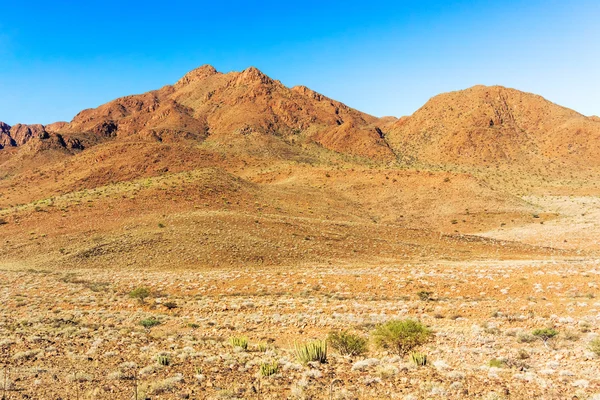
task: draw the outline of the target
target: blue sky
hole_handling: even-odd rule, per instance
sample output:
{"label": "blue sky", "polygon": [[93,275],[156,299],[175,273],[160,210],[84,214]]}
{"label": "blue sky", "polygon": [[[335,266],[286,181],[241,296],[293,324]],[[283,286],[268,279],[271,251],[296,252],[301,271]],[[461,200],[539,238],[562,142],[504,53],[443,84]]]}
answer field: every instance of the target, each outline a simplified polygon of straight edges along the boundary
{"label": "blue sky", "polygon": [[242,70],[252,65],[289,86],[302,84],[354,107],[377,116],[410,114],[438,93],[466,88],[476,84],[498,84],[536,93],[587,115],[600,114],[600,1],[562,1],[353,1],[210,1],[47,1],[9,2],[0,0],[0,120],[10,123],[45,123],[71,119],[81,109],[94,107],[120,96],[148,91],[174,82],[191,69],[204,64],[212,64],[220,71]]}

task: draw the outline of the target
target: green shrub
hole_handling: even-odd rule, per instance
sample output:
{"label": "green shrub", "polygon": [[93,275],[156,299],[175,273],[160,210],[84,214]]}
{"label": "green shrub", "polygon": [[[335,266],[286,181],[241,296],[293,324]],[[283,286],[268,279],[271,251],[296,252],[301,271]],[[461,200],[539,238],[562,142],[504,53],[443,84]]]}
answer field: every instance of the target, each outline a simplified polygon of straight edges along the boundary
{"label": "green shrub", "polygon": [[428,301],[430,300],[433,293],[428,291],[419,291],[417,294],[421,301]]}
{"label": "green shrub", "polygon": [[279,368],[278,364],[275,360],[274,362],[268,363],[264,363],[260,365],[260,372],[261,376],[266,377],[274,375],[278,373]]}
{"label": "green shrub", "polygon": [[433,334],[426,326],[417,321],[410,319],[404,320],[395,320],[382,324],[378,325],[372,333],[375,344],[380,348],[393,350],[400,355],[404,355],[411,351],[415,347],[420,346],[428,342],[431,338]]}
{"label": "green shrub", "polygon": [[596,338],[589,343],[589,347],[590,351],[594,352],[596,355],[600,356],[600,338]]}
{"label": "green shrub", "polygon": [[539,338],[543,340],[548,340],[558,335],[558,331],[552,328],[543,328],[541,329],[537,329],[533,331],[532,330],[532,335]]}
{"label": "green shrub", "polygon": [[148,288],[144,287],[138,287],[131,292],[129,293],[129,297],[137,299],[142,303],[144,303],[145,299],[150,296],[150,292]]}
{"label": "green shrub", "polygon": [[148,329],[161,324],[161,322],[154,317],[151,317],[140,321],[140,325]]}
{"label": "green shrub", "polygon": [[295,353],[296,357],[300,362],[304,364],[316,361],[322,363],[327,363],[327,340],[316,340],[303,344],[295,343]]}
{"label": "green shrub", "polygon": [[533,336],[529,334],[525,333],[522,333],[517,336],[517,341],[520,343],[530,343],[536,340],[537,339]]}
{"label": "green shrub", "polygon": [[229,343],[235,348],[236,347],[242,348],[243,350],[247,350],[248,348],[248,339],[245,337],[232,337],[229,339]]}
{"label": "green shrub", "polygon": [[367,349],[367,340],[358,335],[350,333],[346,331],[333,331],[328,334],[327,342],[342,355],[358,356],[365,353]]}
{"label": "green shrub", "polygon": [[494,358],[489,361],[489,366],[491,367],[502,368],[505,366],[505,362],[504,361],[499,359]]}
{"label": "green shrub", "polygon": [[524,349],[520,349],[518,352],[517,358],[520,360],[524,360],[530,358],[530,357],[529,353],[525,350]]}
{"label": "green shrub", "polygon": [[417,352],[412,352],[410,355],[410,359],[415,365],[419,366],[423,366],[427,365],[427,355],[423,353]]}
{"label": "green shrub", "polygon": [[178,308],[177,302],[169,301],[164,303],[163,302],[163,306],[170,310],[173,309]]}

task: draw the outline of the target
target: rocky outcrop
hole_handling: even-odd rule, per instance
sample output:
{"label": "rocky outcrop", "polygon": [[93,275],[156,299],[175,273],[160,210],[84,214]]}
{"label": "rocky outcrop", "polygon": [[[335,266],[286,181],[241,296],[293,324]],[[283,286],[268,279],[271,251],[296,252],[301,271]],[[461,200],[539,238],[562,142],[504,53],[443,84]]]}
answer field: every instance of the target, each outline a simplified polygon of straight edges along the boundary
{"label": "rocky outcrop", "polygon": [[17,124],[12,127],[0,121],[0,150],[10,147],[20,147],[33,142],[37,142],[34,147],[42,149],[48,149],[53,148],[75,150],[82,150],[84,147],[78,138],[72,137],[64,137],[58,132],[68,124],[64,122],[55,123],[45,126],[38,124],[26,125],[28,124]]}

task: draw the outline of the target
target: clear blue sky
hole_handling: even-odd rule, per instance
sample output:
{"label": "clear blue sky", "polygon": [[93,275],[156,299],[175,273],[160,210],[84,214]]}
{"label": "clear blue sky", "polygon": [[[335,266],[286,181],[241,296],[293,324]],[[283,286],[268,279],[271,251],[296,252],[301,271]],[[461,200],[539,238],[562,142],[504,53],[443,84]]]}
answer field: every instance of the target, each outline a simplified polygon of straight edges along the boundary
{"label": "clear blue sky", "polygon": [[303,84],[354,107],[377,116],[411,114],[435,94],[479,84],[500,84],[536,93],[587,115],[600,114],[600,0],[556,1],[552,0],[492,1],[276,1],[112,1],[0,1],[0,119],[9,123],[48,123],[59,120],[69,120],[82,109],[96,106],[120,96],[148,91],[174,82],[188,71],[202,64],[211,64],[221,71],[241,70],[252,65],[289,86]]}

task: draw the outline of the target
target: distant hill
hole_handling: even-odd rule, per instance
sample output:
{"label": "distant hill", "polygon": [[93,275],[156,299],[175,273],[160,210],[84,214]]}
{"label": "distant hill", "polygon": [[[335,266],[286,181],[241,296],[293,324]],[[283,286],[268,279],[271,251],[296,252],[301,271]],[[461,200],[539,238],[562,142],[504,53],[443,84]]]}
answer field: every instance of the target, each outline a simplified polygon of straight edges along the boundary
{"label": "distant hill", "polygon": [[391,126],[386,137],[390,145],[404,161],[416,161],[427,164],[480,165],[499,165],[508,164],[526,166],[537,166],[553,161],[576,166],[600,166],[600,121],[596,118],[588,118],[574,111],[554,104],[540,96],[498,86],[476,86],[465,90],[441,94],[432,98],[411,116],[402,118]]}

